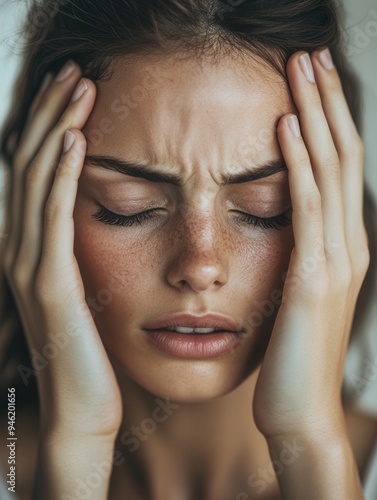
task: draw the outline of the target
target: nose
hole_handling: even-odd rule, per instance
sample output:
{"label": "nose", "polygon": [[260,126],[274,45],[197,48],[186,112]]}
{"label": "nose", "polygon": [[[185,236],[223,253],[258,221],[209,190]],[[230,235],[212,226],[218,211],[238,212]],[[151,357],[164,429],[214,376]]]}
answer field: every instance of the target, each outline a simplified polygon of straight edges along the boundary
{"label": "nose", "polygon": [[167,279],[170,285],[178,289],[183,289],[188,288],[196,292],[201,292],[215,288],[221,288],[228,280],[228,264],[224,249],[221,232],[213,217],[202,213],[198,216],[186,217],[185,223],[175,240],[174,251],[169,260],[167,272]]}

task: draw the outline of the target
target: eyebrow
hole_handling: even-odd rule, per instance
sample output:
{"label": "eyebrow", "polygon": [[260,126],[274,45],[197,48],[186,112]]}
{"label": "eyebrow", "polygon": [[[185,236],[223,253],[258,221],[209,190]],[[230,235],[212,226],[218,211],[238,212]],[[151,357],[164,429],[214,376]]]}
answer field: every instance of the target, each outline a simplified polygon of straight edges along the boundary
{"label": "eyebrow", "polygon": [[[135,162],[130,162],[112,157],[108,156],[103,156],[87,155],[85,159],[85,164],[105,169],[116,171],[129,176],[145,179],[152,182],[167,183],[179,186],[183,186],[183,179],[178,175],[158,170],[158,167],[150,164],[139,164]],[[285,162],[281,159],[277,159],[262,165],[234,174],[221,174],[221,185],[225,185],[249,182],[270,176],[287,169]]]}

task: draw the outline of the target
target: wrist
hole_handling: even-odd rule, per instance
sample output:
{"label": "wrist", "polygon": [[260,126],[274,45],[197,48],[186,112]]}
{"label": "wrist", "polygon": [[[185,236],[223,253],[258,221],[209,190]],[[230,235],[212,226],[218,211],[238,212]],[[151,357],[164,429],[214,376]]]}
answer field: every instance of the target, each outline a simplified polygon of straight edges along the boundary
{"label": "wrist", "polygon": [[82,416],[78,418],[63,418],[52,411],[49,416],[44,418],[43,413],[40,418],[40,440],[49,441],[54,441],[78,443],[84,441],[92,440],[95,442],[111,445],[113,445],[119,432],[119,426],[109,425],[104,422],[98,422],[89,416]]}
{"label": "wrist", "polygon": [[318,412],[306,418],[302,417],[299,424],[297,421],[284,426],[275,426],[274,430],[268,429],[260,430],[267,441],[272,443],[284,439],[288,439],[296,437],[307,442],[316,443],[336,443],[344,440],[348,441],[348,431],[343,407],[335,409],[334,407],[331,415],[327,412]]}
{"label": "wrist", "polygon": [[338,454],[353,456],[343,411],[337,419],[327,420],[319,425],[319,421],[315,424],[312,423],[296,428],[295,432],[287,432],[265,436],[271,455],[279,455],[287,449],[290,450],[295,457],[304,453],[308,456],[314,457],[317,455],[322,458],[324,454],[327,457]]}
{"label": "wrist", "polygon": [[79,498],[79,491],[94,500],[102,500],[107,497],[109,484],[114,464],[114,441],[107,436],[79,435],[72,433],[53,432],[41,436],[38,453],[38,459],[35,474],[35,482],[33,494],[33,499],[46,500],[53,498]]}
{"label": "wrist", "polygon": [[270,456],[275,469],[283,499],[294,500],[298,499],[315,500],[319,498],[329,500],[336,500],[340,498],[347,500],[362,500],[363,496],[361,483],[348,435],[342,432],[325,432],[321,435],[317,433],[301,434],[290,434],[271,437],[267,439]]}
{"label": "wrist", "polygon": [[324,456],[328,458],[332,456],[340,455],[344,457],[348,455],[353,458],[352,450],[348,435],[342,433],[332,434],[324,433],[323,435],[315,434],[303,434],[298,433],[294,434],[289,434],[270,437],[266,439],[272,458],[285,454],[289,451],[292,456],[296,458],[301,455],[323,458]]}
{"label": "wrist", "polygon": [[39,442],[46,446],[59,446],[63,445],[68,448],[80,448],[89,443],[91,447],[106,448],[113,448],[115,444],[117,433],[104,433],[100,432],[84,431],[70,427],[60,426],[62,427],[56,427],[46,430],[40,434]]}

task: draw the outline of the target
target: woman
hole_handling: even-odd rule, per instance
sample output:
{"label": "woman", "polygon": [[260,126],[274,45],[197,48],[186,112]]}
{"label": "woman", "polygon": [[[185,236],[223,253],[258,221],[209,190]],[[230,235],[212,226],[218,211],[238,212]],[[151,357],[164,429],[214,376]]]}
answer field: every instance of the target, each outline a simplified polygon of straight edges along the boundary
{"label": "woman", "polygon": [[330,1],[241,1],[233,2],[163,0],[158,2],[70,0],[64,2],[36,4],[29,14],[25,76],[18,89],[19,106],[10,119],[3,143],[3,154],[12,169],[9,234],[3,251],[5,277],[21,320],[33,366],[17,365],[24,388],[37,379],[40,406],[38,455],[34,471],[33,499],[251,499],[363,499],[361,479],[376,428],[375,421],[354,415],[341,396],[342,376],[349,337],[368,303],[368,289],[361,288],[376,265],[368,244],[374,239],[362,210],[371,205],[363,186],[363,146],[357,127],[357,104],[350,96],[356,87],[342,55],[338,8]]}

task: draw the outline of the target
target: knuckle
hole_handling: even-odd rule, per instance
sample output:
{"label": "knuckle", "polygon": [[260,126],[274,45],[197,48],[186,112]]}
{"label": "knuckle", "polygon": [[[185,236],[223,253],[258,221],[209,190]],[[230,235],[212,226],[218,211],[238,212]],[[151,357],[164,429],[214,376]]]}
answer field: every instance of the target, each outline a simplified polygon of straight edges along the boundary
{"label": "knuckle", "polygon": [[331,156],[323,161],[323,167],[326,173],[326,176],[331,176],[332,179],[340,179],[340,165],[339,158],[334,156]]}
{"label": "knuckle", "polygon": [[312,190],[307,192],[303,194],[302,203],[302,209],[305,213],[310,214],[318,212],[321,208],[321,195],[318,190]]}
{"label": "knuckle", "polygon": [[333,77],[335,78],[330,78],[326,85],[328,89],[331,93],[338,94],[340,95],[338,96],[342,96],[343,92],[342,86],[339,78],[337,77]]}
{"label": "knuckle", "polygon": [[55,174],[55,178],[62,179],[71,177],[71,174],[74,169],[74,163],[72,162],[72,158],[65,158],[61,160],[60,160],[56,166]]}
{"label": "knuckle", "polygon": [[371,261],[371,256],[369,248],[363,246],[363,248],[359,250],[357,257],[354,264],[355,274],[363,279],[366,275],[370,265]]}
{"label": "knuckle", "polygon": [[368,232],[363,222],[361,222],[361,234],[355,238],[355,245],[353,245],[351,253],[352,257],[352,264],[354,275],[359,278],[363,280],[367,273],[372,262],[372,256],[370,248],[370,244]]}
{"label": "knuckle", "polygon": [[305,151],[301,151],[297,156],[297,163],[296,161],[297,168],[311,168],[311,166],[309,156],[307,152]]}
{"label": "knuckle", "polygon": [[65,114],[61,115],[54,127],[53,131],[55,135],[56,134],[60,135],[63,133],[71,127],[71,122],[70,118],[67,113],[63,113]]}

